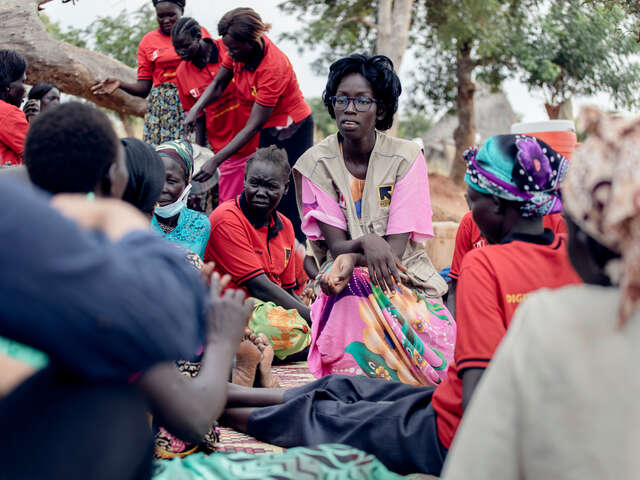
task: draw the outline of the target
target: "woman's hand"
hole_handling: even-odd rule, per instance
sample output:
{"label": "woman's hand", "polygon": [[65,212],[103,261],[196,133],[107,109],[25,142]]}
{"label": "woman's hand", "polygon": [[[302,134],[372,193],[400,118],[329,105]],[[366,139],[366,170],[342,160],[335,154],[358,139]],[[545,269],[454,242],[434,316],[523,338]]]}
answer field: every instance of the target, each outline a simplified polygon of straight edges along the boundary
{"label": "woman's hand", "polygon": [[91,90],[94,95],[110,95],[114,93],[120,86],[120,80],[110,77],[92,86]]}
{"label": "woman's hand", "polygon": [[387,294],[392,293],[395,289],[395,285],[400,284],[402,279],[399,271],[397,267],[398,261],[389,244],[385,239],[375,234],[370,234],[362,237],[362,248],[369,272],[370,279],[374,285],[378,286]]}
{"label": "woman's hand", "polygon": [[40,113],[40,105],[38,100],[33,99],[27,101],[23,108],[23,112],[24,112],[26,117],[29,122]]}
{"label": "woman's hand", "polygon": [[207,325],[207,337],[209,342],[229,342],[236,347],[241,340],[250,317],[253,311],[253,302],[250,300],[246,300],[246,295],[244,291],[240,290],[228,289],[222,293],[224,287],[229,281],[223,277],[222,280],[218,273],[215,271],[211,277],[211,306],[209,310]]}
{"label": "woman's hand", "polygon": [[194,176],[192,180],[198,182],[205,182],[211,178],[215,172],[219,165],[219,163],[216,159],[215,155],[213,157],[206,161],[198,173]]}
{"label": "woman's hand", "polygon": [[351,253],[339,255],[334,261],[329,271],[319,277],[319,281],[322,291],[327,295],[337,295],[347,286],[357,262],[358,254]]}
{"label": "woman's hand", "polygon": [[195,129],[200,111],[195,106],[186,114],[184,122],[184,131],[183,135],[186,139]]}

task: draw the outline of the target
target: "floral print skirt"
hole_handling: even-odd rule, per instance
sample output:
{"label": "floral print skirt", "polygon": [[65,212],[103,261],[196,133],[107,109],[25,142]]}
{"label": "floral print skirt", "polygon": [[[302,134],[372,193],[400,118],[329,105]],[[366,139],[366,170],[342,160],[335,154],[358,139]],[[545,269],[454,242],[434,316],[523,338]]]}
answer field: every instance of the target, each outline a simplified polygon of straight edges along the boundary
{"label": "floral print skirt", "polygon": [[339,295],[329,296],[321,293],[312,306],[312,342],[309,354],[309,368],[316,378],[331,374],[360,375],[388,380],[393,380],[415,385],[437,385],[446,377],[448,366],[452,362],[456,337],[456,323],[440,299],[428,299],[418,291],[404,286],[398,287],[392,296],[385,295],[380,288],[372,285],[366,268],[356,268],[347,286]]}
{"label": "floral print skirt", "polygon": [[182,137],[184,125],[184,112],[182,108],[177,87],[172,83],[164,83],[158,86],[153,87],[148,98],[148,110],[145,116],[143,132],[143,140],[147,143],[154,145],[158,145],[164,142],[178,139]]}

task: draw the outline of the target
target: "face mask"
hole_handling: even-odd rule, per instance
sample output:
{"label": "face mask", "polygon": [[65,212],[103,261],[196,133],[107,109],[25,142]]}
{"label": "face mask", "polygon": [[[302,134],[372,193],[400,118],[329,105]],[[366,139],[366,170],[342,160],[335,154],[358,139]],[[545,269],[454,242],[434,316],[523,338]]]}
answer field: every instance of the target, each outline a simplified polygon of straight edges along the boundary
{"label": "face mask", "polygon": [[184,190],[178,199],[174,202],[168,205],[164,206],[156,206],[154,210],[155,214],[163,218],[170,218],[180,213],[182,209],[186,207],[187,201],[188,196],[191,190],[192,186],[190,183]]}

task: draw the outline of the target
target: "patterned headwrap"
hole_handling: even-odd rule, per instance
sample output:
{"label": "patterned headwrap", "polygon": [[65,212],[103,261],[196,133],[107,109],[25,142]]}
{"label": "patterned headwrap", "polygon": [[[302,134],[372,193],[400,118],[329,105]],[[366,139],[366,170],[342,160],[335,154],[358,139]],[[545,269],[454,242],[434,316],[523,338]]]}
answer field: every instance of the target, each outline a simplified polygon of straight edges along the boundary
{"label": "patterned headwrap", "polygon": [[574,155],[563,190],[568,215],[581,229],[607,248],[622,256],[611,261],[604,267],[612,282],[621,287],[620,324],[624,324],[640,305],[640,119],[624,120],[612,118],[594,108],[585,108],[581,115],[585,124],[583,128],[591,134]]}
{"label": "patterned headwrap", "polygon": [[160,144],[156,148],[156,150],[161,157],[168,157],[175,161],[184,169],[186,182],[189,183],[193,174],[194,168],[194,152],[192,144],[185,140],[175,140]]}
{"label": "patterned headwrap", "polygon": [[488,138],[479,150],[475,147],[467,150],[464,155],[467,166],[465,181],[470,187],[482,193],[492,195],[521,204],[521,209],[523,217],[541,216],[562,211],[562,204],[558,185],[565,178],[568,161],[543,141],[526,135],[501,135]]}

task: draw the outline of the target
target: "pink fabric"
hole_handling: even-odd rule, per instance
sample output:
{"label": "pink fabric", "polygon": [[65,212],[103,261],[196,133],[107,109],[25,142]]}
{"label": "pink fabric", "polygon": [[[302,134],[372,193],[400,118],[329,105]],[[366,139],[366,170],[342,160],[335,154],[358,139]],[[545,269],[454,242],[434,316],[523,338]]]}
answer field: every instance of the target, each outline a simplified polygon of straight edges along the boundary
{"label": "pink fabric", "polygon": [[423,242],[433,238],[432,213],[430,198],[428,176],[425,158],[421,150],[413,164],[403,178],[395,184],[389,208],[389,216],[386,235],[405,233],[411,233],[410,238],[416,242]]}
{"label": "pink fabric", "polygon": [[219,204],[234,198],[241,193],[243,189],[243,185],[246,162],[251,155],[241,157],[232,157],[224,161],[219,168],[221,176],[219,182]]}
{"label": "pink fabric", "polygon": [[303,232],[309,240],[320,240],[324,239],[317,222],[318,221],[337,228],[347,231],[347,223],[343,213],[339,206],[331,196],[322,190],[305,177],[302,177],[302,203],[303,215],[301,227]]}

